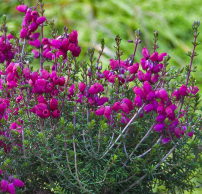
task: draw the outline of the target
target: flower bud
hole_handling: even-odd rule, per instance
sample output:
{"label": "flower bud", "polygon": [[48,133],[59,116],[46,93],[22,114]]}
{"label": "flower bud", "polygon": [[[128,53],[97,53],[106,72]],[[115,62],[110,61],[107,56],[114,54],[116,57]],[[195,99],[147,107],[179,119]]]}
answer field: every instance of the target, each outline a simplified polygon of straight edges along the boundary
{"label": "flower bud", "polygon": [[15,178],[13,182],[13,185],[17,187],[23,187],[24,185],[24,183],[20,180]]}
{"label": "flower bud", "polygon": [[85,83],[82,82],[78,84],[78,88],[80,92],[83,92],[85,89]]}
{"label": "flower bud", "polygon": [[167,91],[163,88],[159,90],[159,95],[162,100],[167,100],[168,99],[168,95]]}
{"label": "flower bud", "polygon": [[46,21],[46,17],[42,16],[43,17],[38,17],[36,21],[37,24],[39,25],[45,22]]}
{"label": "flower bud", "polygon": [[144,80],[144,74],[140,69],[137,73],[138,80],[139,79],[142,83]]}
{"label": "flower bud", "polygon": [[32,21],[31,10],[32,9],[27,9],[25,16],[25,18],[24,18],[27,22],[31,22]]}
{"label": "flower bud", "polygon": [[153,104],[148,104],[144,107],[144,111],[147,113],[151,112],[152,111],[154,107],[153,108]]}
{"label": "flower bud", "polygon": [[62,42],[62,47],[67,50],[69,45],[70,45],[70,44],[67,38],[64,38]]}
{"label": "flower bud", "polygon": [[145,47],[142,49],[142,54],[145,59],[148,59],[150,56],[148,49]]}
{"label": "flower bud", "polygon": [[45,45],[49,44],[48,37],[47,39],[46,37],[42,39],[42,44]]}
{"label": "flower bud", "polygon": [[179,90],[179,94],[183,96],[187,95],[187,86],[186,85],[182,85]]}
{"label": "flower bud", "polygon": [[58,100],[56,98],[52,98],[50,101],[50,108],[51,110],[55,110],[58,109]]}
{"label": "flower bud", "polygon": [[52,46],[54,46],[54,47],[59,49],[60,47],[61,49],[62,43],[58,40],[53,39],[51,42]]}
{"label": "flower bud", "polygon": [[158,132],[162,132],[163,128],[164,128],[165,124],[161,123],[159,124],[157,124],[154,128],[155,131]]}
{"label": "flower bud", "polygon": [[89,96],[88,101],[91,106],[95,104],[95,99],[93,97],[90,97]]}
{"label": "flower bud", "polygon": [[154,52],[150,57],[150,60],[154,62],[154,61],[158,61],[158,52]]}
{"label": "flower bud", "polygon": [[26,12],[28,8],[28,6],[26,5],[18,5],[20,6],[16,6],[16,10],[20,12],[26,13]]}
{"label": "flower bud", "polygon": [[36,31],[38,27],[38,25],[34,22],[32,23],[28,26],[29,31],[32,32]]}
{"label": "flower bud", "polygon": [[167,55],[166,51],[165,53],[162,53],[158,55],[158,59],[159,63],[161,61],[163,61],[163,57]]}
{"label": "flower bud", "polygon": [[166,144],[170,142],[171,140],[171,138],[165,138],[163,139],[162,140],[162,144]]}
{"label": "flower bud", "polygon": [[124,98],[122,99],[122,103],[126,103],[129,109],[129,111],[133,110],[134,108],[133,103],[130,99]]}
{"label": "flower bud", "polygon": [[118,60],[110,59],[110,66],[112,70],[114,70],[118,68],[119,68],[119,64]]}
{"label": "flower bud", "polygon": [[163,67],[163,66],[162,62],[161,64],[158,64],[154,67],[153,72],[153,73],[157,73],[161,71]]}
{"label": "flower bud", "polygon": [[150,91],[146,98],[148,101],[153,101],[155,97],[155,92],[154,91]]}
{"label": "flower bud", "polygon": [[74,30],[70,33],[69,40],[71,42],[75,42],[73,43],[77,42],[77,38],[78,36],[77,31],[74,31]]}
{"label": "flower bud", "polygon": [[134,100],[134,103],[136,107],[141,107],[142,105],[142,98],[138,95],[137,94]]}
{"label": "flower bud", "polygon": [[38,103],[42,103],[47,105],[47,101],[45,100],[44,96],[41,95],[37,98],[38,102]]}
{"label": "flower bud", "polygon": [[23,27],[21,31],[20,32],[20,37],[22,38],[26,38],[27,36],[27,28]]}
{"label": "flower bud", "polygon": [[163,105],[159,105],[157,108],[157,112],[158,114],[162,114],[164,111],[164,106]]}
{"label": "flower bud", "polygon": [[158,123],[162,123],[166,118],[167,117],[163,114],[159,114],[156,118],[156,120]]}
{"label": "flower bud", "polygon": [[174,133],[177,138],[181,138],[180,133],[181,135],[181,132],[179,128],[177,126],[174,130]]}
{"label": "flower bud", "polygon": [[8,181],[4,180],[2,180],[1,183],[1,190],[2,192],[6,192],[7,190],[8,185]]}
{"label": "flower bud", "polygon": [[34,33],[30,35],[30,40],[33,41],[39,38],[40,34],[41,33]]}
{"label": "flower bud", "polygon": [[58,85],[59,83],[59,79],[56,75],[53,79],[53,81],[54,85]]}
{"label": "flower bud", "polygon": [[61,112],[61,111],[57,109],[58,110],[54,110],[52,113],[52,117],[54,118],[58,118],[60,116]]}
{"label": "flower bud", "polygon": [[41,72],[41,74],[44,79],[48,79],[50,76],[49,72],[44,69],[42,69]]}
{"label": "flower bud", "polygon": [[159,74],[156,74],[152,76],[151,79],[151,83],[155,84],[156,83],[157,83],[159,78]]}
{"label": "flower bud", "polygon": [[139,63],[136,63],[132,66],[128,67],[129,72],[132,74],[138,73],[137,72],[139,68]]}
{"label": "flower bud", "polygon": [[13,184],[14,183],[9,183],[7,188],[7,192],[11,194],[15,194],[15,188]]}
{"label": "flower bud", "polygon": [[143,70],[146,70],[147,69],[145,65],[146,61],[145,57],[144,59],[143,57],[141,60],[141,65]]}
{"label": "flower bud", "polygon": [[146,72],[144,76],[144,81],[150,81],[151,79],[151,71],[150,70]]}
{"label": "flower bud", "polygon": [[99,106],[100,106],[106,103],[107,101],[108,103],[108,98],[106,97],[102,97],[98,99],[96,105]]}
{"label": "flower bud", "polygon": [[34,18],[34,22],[36,17],[37,19],[38,13],[37,11],[36,11],[32,11],[31,14],[33,20]]}
{"label": "flower bud", "polygon": [[101,116],[99,115],[104,115],[105,109],[106,108],[102,107],[98,109],[95,111],[95,114]]}
{"label": "flower bud", "polygon": [[50,116],[51,114],[49,110],[48,109],[44,109],[46,110],[43,110],[42,115],[43,113],[43,117],[41,118],[46,118]]}
{"label": "flower bud", "polygon": [[104,112],[105,117],[108,118],[112,115],[111,114],[112,110],[110,106],[106,106]]}
{"label": "flower bud", "polygon": [[121,103],[119,102],[115,102],[112,108],[114,111],[119,111],[121,108]]}
{"label": "flower bud", "polygon": [[152,89],[152,88],[148,81],[145,81],[143,84],[143,90],[147,95]]}
{"label": "flower bud", "polygon": [[127,104],[126,103],[122,103],[121,106],[122,111],[127,114],[129,114],[130,110]]}
{"label": "flower bud", "polygon": [[144,98],[144,94],[142,89],[138,87],[134,87],[133,90],[135,94],[141,96],[139,97]]}

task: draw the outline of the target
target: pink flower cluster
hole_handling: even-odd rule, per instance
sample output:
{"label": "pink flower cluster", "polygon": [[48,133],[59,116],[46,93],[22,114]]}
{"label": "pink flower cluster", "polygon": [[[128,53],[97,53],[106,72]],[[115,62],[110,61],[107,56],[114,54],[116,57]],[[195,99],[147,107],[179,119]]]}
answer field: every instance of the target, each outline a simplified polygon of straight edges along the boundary
{"label": "pink flower cluster", "polygon": [[[20,180],[16,178],[15,178],[12,176],[8,176],[8,177],[7,181],[6,179],[1,180],[1,192],[6,192],[11,194],[15,194],[15,187],[23,187],[24,185],[24,183]],[[0,175],[2,174],[2,170],[0,168]]]}

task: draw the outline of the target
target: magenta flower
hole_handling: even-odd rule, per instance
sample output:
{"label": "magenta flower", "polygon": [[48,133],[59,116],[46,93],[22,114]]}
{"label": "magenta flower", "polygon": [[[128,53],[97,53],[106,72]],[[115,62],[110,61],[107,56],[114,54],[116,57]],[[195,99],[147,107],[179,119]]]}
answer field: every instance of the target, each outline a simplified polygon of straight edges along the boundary
{"label": "magenta flower", "polygon": [[154,128],[154,130],[158,132],[162,132],[163,128],[164,128],[165,124],[161,123],[159,124],[157,124]]}
{"label": "magenta flower", "polygon": [[37,39],[33,41],[28,41],[28,45],[29,43],[32,47],[33,46],[37,48],[40,48],[41,44],[39,39]]}
{"label": "magenta flower", "polygon": [[108,103],[108,98],[106,97],[102,97],[98,99],[96,103],[97,106],[100,106],[106,103],[107,101]]}
{"label": "magenta flower", "polygon": [[165,138],[163,139],[162,140],[162,144],[166,144],[170,142],[171,140],[171,138]]}
{"label": "magenta flower", "polygon": [[28,8],[28,6],[26,5],[18,5],[20,6],[16,6],[16,10],[20,12],[26,13],[26,12]]}
{"label": "magenta flower", "polygon": [[138,95],[137,94],[134,100],[134,103],[136,107],[141,107],[142,105],[142,98]]}
{"label": "magenta flower", "polygon": [[6,108],[6,104],[5,103],[1,103],[0,106],[0,112],[4,112],[4,111]]}
{"label": "magenta flower", "polygon": [[43,113],[43,118],[46,118],[50,116],[51,114],[49,110],[48,109],[44,109],[46,110],[43,110],[42,115]]}
{"label": "magenta flower", "polygon": [[42,86],[46,86],[46,82],[47,83],[45,79],[37,79],[36,82],[37,85]]}
{"label": "magenta flower", "polygon": [[119,68],[119,64],[118,60],[110,59],[110,66],[112,70],[114,70],[118,68]]}
{"label": "magenta flower", "polygon": [[80,92],[83,92],[85,89],[85,83],[82,82],[78,84],[78,88]]}
{"label": "magenta flower", "polygon": [[24,183],[20,180],[15,178],[13,182],[13,185],[17,187],[23,187],[24,185]]}
{"label": "magenta flower", "polygon": [[27,36],[27,28],[23,27],[21,31],[20,32],[20,37],[22,38],[26,38]]}
{"label": "magenta flower", "polygon": [[52,39],[51,43],[53,47],[54,46],[55,48],[59,48],[57,49],[61,48],[62,44],[59,40]]}
{"label": "magenta flower", "polygon": [[163,88],[159,90],[159,95],[162,100],[167,100],[168,99],[168,95],[167,91]]}
{"label": "magenta flower", "polygon": [[90,105],[94,105],[95,103],[95,99],[93,97],[89,97],[88,100],[88,101]]}
{"label": "magenta flower", "polygon": [[45,22],[46,21],[46,17],[42,16],[43,17],[38,17],[36,21],[37,24],[39,25]]}
{"label": "magenta flower", "polygon": [[142,54],[145,59],[148,59],[150,56],[148,49],[145,47],[142,49]]}
{"label": "magenta flower", "polygon": [[74,30],[70,33],[69,40],[71,42],[75,42],[73,43],[77,42],[77,39],[78,35],[77,31],[74,31]]}
{"label": "magenta flower", "polygon": [[122,103],[128,104],[127,105],[129,109],[129,111],[133,110],[134,108],[133,103],[130,99],[124,98],[122,99]]}
{"label": "magenta flower", "polygon": [[33,41],[39,38],[40,34],[39,32],[35,33],[34,33],[30,35],[30,40]]}
{"label": "magenta flower", "polygon": [[154,67],[153,72],[153,73],[157,73],[161,71],[163,67],[163,66],[162,62],[161,64],[158,64]]}
{"label": "magenta flower", "polygon": [[52,117],[54,118],[58,118],[60,116],[61,112],[61,111],[57,109],[58,110],[54,110],[52,113]]}
{"label": "magenta flower", "polygon": [[146,61],[145,57],[144,59],[143,57],[141,60],[141,65],[143,70],[146,70],[147,69],[145,65]]}
{"label": "magenta flower", "polygon": [[2,174],[2,170],[0,168],[0,176]]}
{"label": "magenta flower", "polygon": [[158,82],[159,78],[159,74],[154,74],[151,78],[151,83],[153,83],[153,84]]}
{"label": "magenta flower", "polygon": [[110,106],[106,106],[104,112],[105,117],[108,118],[112,115],[111,114],[112,110]]}
{"label": "magenta flower", "polygon": [[119,102],[115,102],[112,108],[114,111],[119,111],[121,108],[121,103]]}
{"label": "magenta flower", "polygon": [[158,123],[162,123],[166,118],[167,117],[163,114],[159,114],[156,118],[156,120]]}
{"label": "magenta flower", "polygon": [[50,108],[51,110],[55,110],[58,109],[58,100],[56,98],[52,98],[50,101]]}
{"label": "magenta flower", "polygon": [[149,101],[153,101],[155,97],[155,92],[154,91],[150,91],[147,96],[146,99]]}
{"label": "magenta flower", "polygon": [[64,86],[65,84],[65,78],[64,77],[60,77],[59,82],[59,86]]}
{"label": "magenta flower", "polygon": [[158,55],[158,59],[159,63],[161,61],[163,61],[163,57],[164,57],[168,54],[166,52],[164,53],[162,53]]}
{"label": "magenta flower", "polygon": [[177,126],[174,130],[174,133],[177,138],[181,138],[180,133],[181,135],[181,132],[179,128]]}
{"label": "magenta flower", "polygon": [[49,42],[48,37],[47,39],[46,37],[42,39],[42,44],[45,45],[49,44]]}
{"label": "magenta flower", "polygon": [[15,188],[13,184],[14,183],[9,183],[7,188],[7,192],[11,194],[15,194]]}
{"label": "magenta flower", "polygon": [[149,70],[145,73],[144,77],[144,81],[150,81],[151,79],[151,71]]}
{"label": "magenta flower", "polygon": [[154,62],[154,61],[158,61],[158,52],[154,52],[150,57],[150,60]]}
{"label": "magenta flower", "polygon": [[102,107],[98,109],[95,111],[95,114],[101,116],[99,115],[104,115],[105,109],[106,108]]}
{"label": "magenta flower", "polygon": [[38,102],[38,103],[42,103],[47,105],[47,101],[45,100],[44,96],[41,95],[37,98]]}
{"label": "magenta flower", "polygon": [[32,20],[31,12],[31,8],[27,9],[25,16],[25,18],[24,18],[27,22],[31,22]]}
{"label": "magenta flower", "polygon": [[196,94],[199,90],[197,86],[193,87],[193,88],[191,92],[192,94]]}
{"label": "magenta flower", "polygon": [[23,68],[23,72],[25,76],[26,79],[30,78],[30,72],[29,68]]}
{"label": "magenta flower", "polygon": [[134,87],[133,90],[135,94],[141,96],[139,97],[144,98],[145,97],[142,89],[138,87]]}
{"label": "magenta flower", "polygon": [[126,115],[122,113],[121,122],[121,123],[126,124],[131,120],[125,116]]}
{"label": "magenta flower", "polygon": [[153,104],[148,104],[144,107],[144,111],[147,113],[148,113],[152,111],[154,107]]}
{"label": "magenta flower", "polygon": [[126,103],[122,103],[121,106],[122,111],[127,114],[129,114],[130,110],[127,104]]}
{"label": "magenta flower", "polygon": [[2,180],[1,183],[1,190],[2,192],[6,192],[7,190],[8,185],[8,181],[4,180]]}
{"label": "magenta flower", "polygon": [[143,90],[147,95],[152,89],[152,88],[148,81],[145,81],[143,84]]}
{"label": "magenta flower", "polygon": [[32,32],[36,31],[38,29],[38,25],[34,22],[32,23],[28,26],[29,31]]}
{"label": "magenta flower", "polygon": [[188,136],[192,138],[193,136],[193,129],[189,134],[188,132]]}
{"label": "magenta flower", "polygon": [[62,47],[67,50],[69,45],[70,45],[70,44],[67,38],[64,38],[62,42]]}
{"label": "magenta flower", "polygon": [[179,94],[183,96],[187,95],[187,86],[186,85],[182,85],[179,90]]}
{"label": "magenta flower", "polygon": [[137,73],[137,72],[139,68],[139,63],[136,63],[132,66],[128,67],[129,72],[132,74]]}
{"label": "magenta flower", "polygon": [[74,57],[78,57],[81,52],[81,47],[72,43],[68,46],[68,51],[69,49]]}
{"label": "magenta flower", "polygon": [[140,70],[138,70],[137,75],[138,79],[142,82],[144,81],[144,73]]}

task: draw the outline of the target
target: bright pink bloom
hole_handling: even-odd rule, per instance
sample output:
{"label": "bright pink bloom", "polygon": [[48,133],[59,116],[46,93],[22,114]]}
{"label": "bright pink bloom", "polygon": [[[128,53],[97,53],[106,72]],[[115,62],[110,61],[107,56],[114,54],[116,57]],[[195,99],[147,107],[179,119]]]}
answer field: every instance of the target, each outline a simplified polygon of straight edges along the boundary
{"label": "bright pink bloom", "polygon": [[161,123],[159,124],[157,124],[154,128],[154,130],[158,132],[162,132],[163,128],[164,128],[165,124]]}
{"label": "bright pink bloom", "polygon": [[163,114],[159,114],[156,118],[156,120],[158,123],[162,123],[166,118],[167,117]]}
{"label": "bright pink bloom", "polygon": [[161,71],[163,67],[163,66],[162,62],[161,64],[158,64],[154,67],[153,72],[153,73],[157,73]]}
{"label": "bright pink bloom", "polygon": [[132,66],[128,67],[129,72],[132,74],[137,73],[137,72],[139,68],[139,63],[136,63]]}
{"label": "bright pink bloom", "polygon": [[2,180],[1,183],[1,190],[2,192],[6,192],[7,190],[8,185],[8,181],[4,180]]}
{"label": "bright pink bloom", "polygon": [[48,79],[50,76],[49,72],[44,69],[42,69],[41,72],[41,74],[44,79]]}
{"label": "bright pink bloom", "polygon": [[143,57],[141,60],[141,65],[143,70],[146,70],[147,69],[145,65],[146,61],[145,57],[144,59]]}
{"label": "bright pink bloom", "polygon": [[32,72],[32,75],[31,73],[30,77],[33,82],[34,84],[35,82],[38,78],[38,72]]}
{"label": "bright pink bloom", "polygon": [[60,47],[61,49],[62,43],[58,40],[53,39],[51,42],[51,43],[54,47],[59,49]]}
{"label": "bright pink bloom", "polygon": [[77,38],[78,36],[77,31],[74,31],[74,30],[70,33],[69,40],[71,42],[75,42],[73,43],[77,42]]}
{"label": "bright pink bloom", "polygon": [[88,100],[88,101],[90,105],[94,105],[95,103],[95,99],[93,97],[89,97]]}
{"label": "bright pink bloom", "polygon": [[159,63],[161,61],[163,61],[163,57],[164,57],[168,54],[166,52],[164,53],[162,53],[158,55],[158,59]]}
{"label": "bright pink bloom", "polygon": [[144,73],[140,70],[138,70],[137,75],[138,79],[142,82],[144,81]]}
{"label": "bright pink bloom", "polygon": [[15,194],[15,188],[13,184],[14,183],[9,183],[7,188],[7,192],[11,194]]}
{"label": "bright pink bloom", "polygon": [[148,59],[150,56],[148,49],[145,47],[142,49],[142,54],[145,59]]}
{"label": "bright pink bloom", "polygon": [[64,38],[62,42],[62,47],[67,50],[69,45],[70,45],[70,44],[67,38]]}
{"label": "bright pink bloom", "polygon": [[39,25],[45,22],[46,21],[46,17],[42,16],[43,17],[38,17],[36,21],[37,24]]}
{"label": "bright pink bloom", "polygon": [[82,82],[78,84],[78,88],[80,92],[83,92],[85,89],[85,83]]}
{"label": "bright pink bloom", "polygon": [[134,100],[134,103],[136,107],[141,107],[142,105],[142,98],[138,95],[137,94]]}
{"label": "bright pink bloom", "polygon": [[158,60],[158,52],[154,52],[150,57],[150,60],[153,61],[153,62]]}
{"label": "bright pink bloom", "polygon": [[114,70],[118,68],[119,67],[119,63],[118,60],[110,59],[110,66],[112,70]]}
{"label": "bright pink bloom", "polygon": [[40,95],[37,99],[39,104],[40,103],[43,103],[47,105],[47,101],[46,101],[44,96]]}
{"label": "bright pink bloom", "polygon": [[46,82],[47,83],[45,79],[37,79],[36,82],[37,85],[42,86],[46,86]]}
{"label": "bright pink bloom", "polygon": [[37,48],[40,48],[41,44],[39,39],[37,39],[33,41],[28,41],[28,45],[29,43],[32,47],[33,46]]}
{"label": "bright pink bloom", "polygon": [[188,136],[192,138],[193,136],[193,129],[189,134],[188,132]]}
{"label": "bright pink bloom", "polygon": [[171,138],[165,138],[163,139],[162,140],[162,144],[166,144],[170,142],[171,140]]}
{"label": "bright pink bloom", "polygon": [[52,71],[50,75],[51,80],[52,79],[57,76],[57,73],[54,71]]}
{"label": "bright pink bloom", "polygon": [[9,73],[7,76],[7,81],[9,82],[13,80],[14,78],[14,73]]}
{"label": "bright pink bloom", "polygon": [[51,114],[49,110],[48,109],[44,109],[46,110],[43,110],[42,115],[43,113],[43,118],[46,118],[50,116]]}
{"label": "bright pink bloom", "polygon": [[187,86],[186,85],[182,85],[179,90],[179,94],[183,96],[187,95]]}
{"label": "bright pink bloom", "polygon": [[30,35],[30,40],[33,41],[39,38],[40,34],[41,33],[36,32],[38,33],[34,33]]}
{"label": "bright pink bloom", "polygon": [[81,47],[79,46],[74,45],[76,44],[71,43],[68,47],[68,51],[69,49],[74,57],[78,57],[80,55],[81,51]]}
{"label": "bright pink bloom", "polygon": [[22,97],[20,94],[16,99],[16,102],[19,103],[21,102],[23,98]]}
{"label": "bright pink bloom", "polygon": [[54,118],[58,118],[60,116],[61,112],[61,111],[57,109],[58,110],[54,110],[52,113],[52,117]]}
{"label": "bright pink bloom", "polygon": [[28,6],[26,5],[18,5],[20,6],[16,6],[16,10],[20,12],[26,13],[26,12],[28,8]]}
{"label": "bright pink bloom", "polygon": [[128,104],[127,105],[129,109],[129,111],[133,110],[134,108],[133,103],[130,99],[124,98],[122,99],[122,103]]}
{"label": "bright pink bloom", "polygon": [[149,101],[153,101],[155,97],[155,92],[154,91],[150,91],[147,96],[146,99]]}
{"label": "bright pink bloom", "polygon": [[119,111],[121,108],[121,103],[119,102],[115,102],[112,108],[114,111]]}
{"label": "bright pink bloom", "polygon": [[44,110],[47,109],[47,104],[43,103],[40,103],[36,105],[36,108],[40,110]]}
{"label": "bright pink bloom", "polygon": [[105,71],[104,69],[103,74],[107,80],[109,77],[109,75],[110,71],[106,70]]}
{"label": "bright pink bloom", "polygon": [[162,100],[167,100],[168,99],[168,95],[167,91],[163,88],[159,90],[159,95]]}
{"label": "bright pink bloom", "polygon": [[28,26],[29,31],[32,32],[36,31],[38,29],[38,25],[34,22],[32,23]]}
{"label": "bright pink bloom", "polygon": [[151,79],[151,71],[150,70],[146,72],[144,76],[144,81],[150,81]]}
{"label": "bright pink bloom", "polygon": [[143,84],[143,90],[147,95],[152,89],[152,88],[148,81],[145,81]]}
{"label": "bright pink bloom", "polygon": [[0,106],[0,112],[4,112],[4,111],[6,108],[6,104],[5,103],[1,103]]}
{"label": "bright pink bloom", "polygon": [[13,182],[14,186],[19,187],[23,187],[24,185],[24,183],[20,180],[15,178]]}
{"label": "bright pink bloom", "polygon": [[108,118],[111,116],[112,108],[110,106],[106,106],[104,112],[105,117]]}
{"label": "bright pink bloom", "polygon": [[58,109],[58,100],[56,98],[52,98],[50,101],[50,108],[51,110],[55,110]]}
{"label": "bright pink bloom", "polygon": [[42,39],[42,44],[45,45],[49,44],[48,37],[47,39],[46,37]]}
{"label": "bright pink bloom", "polygon": [[60,77],[59,82],[59,86],[64,86],[65,84],[65,78],[64,77]]}
{"label": "bright pink bloom", "polygon": [[23,72],[25,76],[25,77],[27,80],[30,76],[30,72],[29,68],[23,68]]}
{"label": "bright pink bloom", "polygon": [[0,176],[2,174],[2,170],[0,168]]}
{"label": "bright pink bloom", "polygon": [[106,108],[102,107],[98,109],[95,111],[96,116],[97,115],[104,115],[105,109]]}
{"label": "bright pink bloom", "polygon": [[191,92],[192,94],[196,94],[199,90],[197,86],[193,87],[193,88]]}
{"label": "bright pink bloom", "polygon": [[53,79],[53,81],[54,85],[58,85],[59,83],[59,79],[56,75]]}
{"label": "bright pink bloom", "polygon": [[26,38],[27,36],[27,28],[23,27],[21,31],[20,32],[20,37],[22,38]]}
{"label": "bright pink bloom", "polygon": [[138,87],[134,87],[133,90],[135,94],[141,96],[139,97],[144,98],[144,94],[142,89]]}
{"label": "bright pink bloom", "polygon": [[153,84],[158,82],[159,76],[159,74],[156,74],[152,76],[151,79],[151,83],[153,83]]}
{"label": "bright pink bloom", "polygon": [[122,112],[121,123],[126,124],[130,121],[129,117],[128,119]]}
{"label": "bright pink bloom", "polygon": [[162,114],[164,111],[164,106],[163,105],[159,105],[157,108],[157,112],[158,114]]}
{"label": "bright pink bloom", "polygon": [[121,106],[122,111],[127,114],[129,114],[130,110],[127,104],[126,103],[122,103]]}
{"label": "bright pink bloom", "polygon": [[31,22],[32,21],[31,10],[32,9],[27,9],[26,14],[24,19],[28,22]]}
{"label": "bright pink bloom", "polygon": [[152,111],[154,107],[153,108],[153,104],[148,104],[144,107],[144,111],[147,113],[151,112]]}
{"label": "bright pink bloom", "polygon": [[115,83],[115,77],[116,79],[117,75],[111,75],[108,79],[109,82],[111,83]]}
{"label": "bright pink bloom", "polygon": [[38,50],[34,49],[32,51],[33,55],[34,53],[34,58],[39,58],[40,54]]}
{"label": "bright pink bloom", "polygon": [[33,11],[31,12],[32,20],[33,18],[35,22],[36,21],[35,18],[37,18],[38,14],[38,12],[37,11]]}
{"label": "bright pink bloom", "polygon": [[177,126],[174,130],[174,133],[177,138],[181,138],[180,133],[181,135],[181,132],[179,128]]}
{"label": "bright pink bloom", "polygon": [[97,106],[100,106],[106,103],[107,101],[108,103],[108,98],[106,97],[102,97],[98,99],[96,103]]}

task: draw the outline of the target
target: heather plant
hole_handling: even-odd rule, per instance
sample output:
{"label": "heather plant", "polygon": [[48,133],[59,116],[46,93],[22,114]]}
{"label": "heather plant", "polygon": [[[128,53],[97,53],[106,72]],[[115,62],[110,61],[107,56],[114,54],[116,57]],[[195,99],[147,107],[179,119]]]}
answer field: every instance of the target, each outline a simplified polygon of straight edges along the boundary
{"label": "heather plant", "polygon": [[[197,40],[200,22],[196,21],[192,24],[193,34],[193,51],[186,53],[190,58],[190,64],[180,69],[176,69],[169,64],[170,57],[166,52],[158,53],[158,32],[154,31],[153,51],[149,51],[145,46],[142,50],[142,60],[137,62],[135,57],[137,48],[141,41],[141,33],[139,29],[135,32],[136,40],[128,40],[128,44],[134,44],[134,50],[126,60],[122,60],[121,39],[118,34],[115,38],[115,57],[109,61],[109,66],[104,69],[101,58],[104,53],[105,41],[101,38],[101,47],[98,58],[94,58],[94,48],[88,48],[89,61],[82,61],[79,57],[81,50],[78,41],[77,31],[68,32],[68,28],[64,26],[64,33],[59,35],[54,26],[54,22],[47,19],[44,14],[43,1],[39,0],[35,6],[29,7],[22,2],[16,8],[23,16],[22,28],[19,33],[9,32],[6,23],[6,15],[2,16],[0,47],[1,76],[0,83],[0,141],[1,165],[0,169],[1,191],[11,193],[33,193],[36,188],[45,188],[58,193],[154,193],[155,186],[164,186],[166,192],[174,193],[186,190],[192,191],[196,186],[192,179],[201,173],[201,126],[202,122],[201,115],[198,114],[200,99],[196,82],[191,73],[197,70],[197,66],[192,63],[197,54],[195,50],[199,44]],[[34,72],[32,64],[34,58],[38,59],[41,68]],[[43,36],[45,30],[50,30],[50,37]],[[45,62],[51,65],[44,65]]]}

